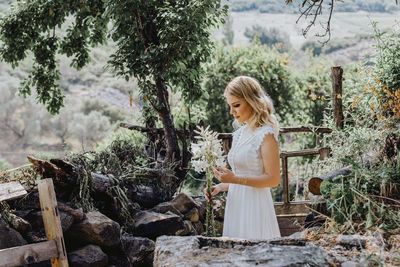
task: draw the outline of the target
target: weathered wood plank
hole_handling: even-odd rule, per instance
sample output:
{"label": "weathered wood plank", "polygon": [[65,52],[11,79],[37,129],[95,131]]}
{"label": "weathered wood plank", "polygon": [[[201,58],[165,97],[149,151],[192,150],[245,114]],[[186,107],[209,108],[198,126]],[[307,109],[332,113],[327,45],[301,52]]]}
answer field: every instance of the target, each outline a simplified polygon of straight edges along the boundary
{"label": "weathered wood plank", "polygon": [[57,206],[57,202],[54,190],[52,179],[39,180],[38,184],[39,196],[43,219],[46,235],[48,240],[55,240],[56,242],[58,253],[58,257],[51,258],[52,267],[68,267],[68,263],[64,240]]}
{"label": "weathered wood plank", "polygon": [[296,232],[302,231],[304,227],[305,216],[287,217],[280,217],[278,216],[277,218],[280,230],[282,236],[287,236],[292,234]]}
{"label": "weathered wood plank", "polygon": [[57,246],[55,240],[51,240],[43,242],[16,247],[0,250],[0,267],[23,266],[27,264],[37,263],[43,261],[51,259],[49,258],[57,257],[58,253]]}
{"label": "weathered wood plank", "polygon": [[6,183],[0,184],[0,202],[2,201],[14,199],[20,197],[21,197],[27,194],[27,192],[22,185],[18,182],[8,182],[10,183]]}
{"label": "weathered wood plank", "polygon": [[301,201],[297,202],[291,202],[290,204],[286,204],[282,202],[276,202],[274,205],[276,214],[278,215],[283,214],[292,214],[290,215],[297,214],[308,214],[310,211],[308,205],[312,202],[308,201]]}

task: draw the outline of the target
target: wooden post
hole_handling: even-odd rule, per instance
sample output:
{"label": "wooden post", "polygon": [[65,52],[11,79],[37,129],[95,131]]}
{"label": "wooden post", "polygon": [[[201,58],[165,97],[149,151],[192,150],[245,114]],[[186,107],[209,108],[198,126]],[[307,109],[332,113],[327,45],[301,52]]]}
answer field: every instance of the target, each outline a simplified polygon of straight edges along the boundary
{"label": "wooden post", "polygon": [[332,90],[332,104],[333,112],[335,123],[337,128],[343,128],[344,123],[344,119],[342,107],[342,80],[343,70],[340,66],[336,66],[331,68]]}
{"label": "wooden post", "polygon": [[38,182],[38,186],[40,203],[42,214],[46,235],[48,240],[55,240],[57,246],[58,254],[58,258],[51,258],[52,267],[68,267],[68,263],[64,240],[61,225],[54,188],[53,184],[52,179],[43,179]]}
{"label": "wooden post", "polygon": [[288,157],[284,155],[282,155],[282,166],[283,192],[283,203],[286,204],[290,204],[289,197],[289,189],[288,164],[287,159],[288,161]]}

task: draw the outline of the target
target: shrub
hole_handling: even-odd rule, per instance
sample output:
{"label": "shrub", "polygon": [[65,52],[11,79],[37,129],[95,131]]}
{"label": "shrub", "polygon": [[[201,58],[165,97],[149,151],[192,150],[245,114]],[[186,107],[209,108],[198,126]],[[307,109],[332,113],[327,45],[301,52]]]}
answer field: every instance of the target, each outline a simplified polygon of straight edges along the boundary
{"label": "shrub", "polygon": [[251,29],[250,28],[246,28],[244,35],[252,41],[258,39],[261,44],[271,46],[269,47],[276,46],[279,51],[285,52],[290,50],[291,46],[289,35],[285,32],[282,31],[277,28],[265,28],[259,25],[253,25]]}

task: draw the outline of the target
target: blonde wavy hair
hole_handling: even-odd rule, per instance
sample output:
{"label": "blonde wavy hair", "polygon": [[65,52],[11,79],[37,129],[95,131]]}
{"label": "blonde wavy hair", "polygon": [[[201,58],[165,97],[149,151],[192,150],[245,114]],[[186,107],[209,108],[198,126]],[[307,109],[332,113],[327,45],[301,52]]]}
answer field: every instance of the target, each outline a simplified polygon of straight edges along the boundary
{"label": "blonde wavy hair", "polygon": [[[270,125],[273,127],[276,138],[279,133],[279,124],[275,114],[275,112],[272,100],[265,92],[259,82],[255,79],[251,77],[245,76],[238,76],[229,82],[224,91],[224,96],[226,97],[229,95],[236,97],[240,99],[244,99],[251,107],[253,112],[251,117],[247,123],[253,129],[266,125]],[[235,120],[236,124],[239,123]]]}

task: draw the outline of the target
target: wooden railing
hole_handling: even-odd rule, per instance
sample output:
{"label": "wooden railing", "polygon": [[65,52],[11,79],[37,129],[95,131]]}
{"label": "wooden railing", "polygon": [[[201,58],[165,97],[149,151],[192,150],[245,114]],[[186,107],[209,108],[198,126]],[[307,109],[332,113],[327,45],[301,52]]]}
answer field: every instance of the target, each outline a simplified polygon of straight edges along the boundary
{"label": "wooden railing", "polygon": [[[51,260],[51,267],[68,267],[68,263],[59,214],[57,206],[57,202],[54,190],[52,179],[44,179],[38,181],[39,198],[46,235],[48,240],[43,242],[4,249],[0,249],[0,267],[23,266],[47,260]],[[17,182],[12,182],[10,183],[0,184],[0,201],[14,199],[22,196],[27,193],[23,187]]]}
{"label": "wooden railing", "polygon": [[[319,155],[320,159],[324,159],[329,156],[330,149],[324,146],[318,147],[320,144],[320,140],[324,134],[330,133],[333,131],[329,128],[323,127],[306,127],[284,127],[280,129],[280,134],[284,135],[290,133],[299,133],[303,132],[314,133],[316,138],[315,143],[317,147],[309,149],[305,149],[294,151],[281,151],[280,155],[281,161],[282,175],[283,195],[282,197],[284,205],[290,205],[291,203],[289,196],[289,187],[288,164],[288,159],[292,157],[299,157],[315,155]],[[218,138],[222,139],[224,152],[228,153],[232,144],[232,134],[228,133],[221,133]]]}

